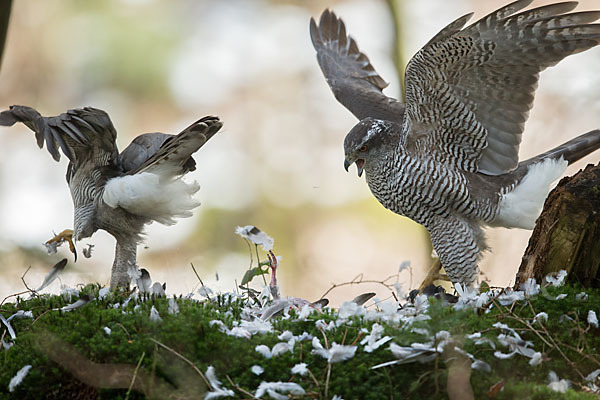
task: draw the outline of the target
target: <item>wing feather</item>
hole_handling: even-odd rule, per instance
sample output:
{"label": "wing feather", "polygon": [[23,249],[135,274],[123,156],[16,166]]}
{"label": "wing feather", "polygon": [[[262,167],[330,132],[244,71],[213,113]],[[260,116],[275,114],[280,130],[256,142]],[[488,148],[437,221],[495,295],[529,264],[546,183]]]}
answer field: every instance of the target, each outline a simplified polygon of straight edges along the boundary
{"label": "wing feather", "polygon": [[457,30],[466,23],[465,16],[456,20],[438,34],[412,58],[407,67],[405,82],[406,92],[406,119],[403,128],[410,151],[417,153],[433,153],[438,160],[452,164],[467,171],[499,175],[513,170],[518,165],[518,152],[524,125],[529,115],[541,71],[568,56],[591,48],[600,42],[600,24],[590,24],[600,17],[600,11],[567,13],[575,8],[577,2],[563,2],[521,11],[530,4],[531,0],[518,0],[492,13],[461,30]]}
{"label": "wing feather", "polygon": [[38,146],[42,148],[45,142],[47,150],[56,161],[60,160],[59,148],[72,163],[76,164],[91,157],[104,160],[109,163],[116,163],[118,155],[116,144],[116,131],[107,113],[101,110],[89,107],[70,110],[58,116],[50,117],[44,117],[31,107],[14,105],[0,114],[0,125],[10,126],[17,122],[23,123],[34,132]]}
{"label": "wing feather", "polygon": [[185,172],[184,165],[189,165],[189,160],[194,153],[219,131],[222,125],[218,117],[212,116],[207,116],[195,122],[175,136],[168,137],[162,144],[155,153],[149,156],[141,165],[127,172],[128,176],[143,172],[159,172],[159,174],[165,173],[172,176],[179,175]]}
{"label": "wing feather", "polygon": [[318,26],[312,17],[310,23],[310,33],[312,42],[317,54],[318,63],[336,99],[359,119],[370,117],[401,122],[403,117],[404,105],[395,99],[385,96],[382,91],[388,85],[385,81],[376,71],[365,54],[360,51],[355,40],[347,35],[344,22],[333,12],[327,9],[321,14]]}

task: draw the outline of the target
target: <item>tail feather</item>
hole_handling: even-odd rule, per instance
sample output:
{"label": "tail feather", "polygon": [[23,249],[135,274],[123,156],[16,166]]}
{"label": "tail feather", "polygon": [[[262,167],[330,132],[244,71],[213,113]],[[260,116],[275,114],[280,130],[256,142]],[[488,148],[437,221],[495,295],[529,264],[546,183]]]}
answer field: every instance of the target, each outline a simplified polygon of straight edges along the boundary
{"label": "tail feather", "polygon": [[575,162],[600,148],[600,130],[593,130],[572,139],[546,152],[525,161],[522,164],[529,166],[548,158],[553,159],[558,159],[561,157],[570,164]]}

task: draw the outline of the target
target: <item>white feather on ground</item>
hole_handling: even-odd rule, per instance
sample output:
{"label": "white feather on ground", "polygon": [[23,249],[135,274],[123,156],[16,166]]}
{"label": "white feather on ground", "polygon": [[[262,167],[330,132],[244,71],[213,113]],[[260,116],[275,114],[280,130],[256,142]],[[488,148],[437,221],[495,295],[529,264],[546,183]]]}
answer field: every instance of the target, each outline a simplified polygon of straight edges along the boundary
{"label": "white feather on ground", "polygon": [[521,182],[515,189],[503,196],[500,202],[499,214],[493,222],[492,225],[502,226],[511,228],[513,227],[527,229],[533,229],[536,220],[540,214],[547,196],[550,191],[550,187],[553,182],[560,178],[568,166],[567,162],[560,158],[559,160],[549,159],[544,160],[529,167],[527,174]]}
{"label": "white feather on ground", "polygon": [[10,380],[8,388],[9,392],[13,392],[15,388],[19,385],[28,374],[30,369],[32,368],[32,365],[26,365],[18,371],[14,377]]}
{"label": "white feather on ground", "polygon": [[133,214],[143,216],[165,225],[171,225],[176,222],[174,218],[190,217],[194,208],[201,204],[192,197],[200,188],[197,182],[188,183],[182,180],[182,176],[172,177],[150,172],[144,172],[136,174],[124,176],[111,179],[106,183],[103,199],[111,208],[121,207]]}

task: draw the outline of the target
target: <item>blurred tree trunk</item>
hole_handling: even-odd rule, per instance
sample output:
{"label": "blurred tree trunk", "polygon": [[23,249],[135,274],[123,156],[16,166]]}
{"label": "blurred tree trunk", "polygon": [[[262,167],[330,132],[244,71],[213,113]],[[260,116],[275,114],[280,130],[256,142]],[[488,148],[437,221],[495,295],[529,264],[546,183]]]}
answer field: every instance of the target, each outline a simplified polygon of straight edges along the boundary
{"label": "blurred tree trunk", "polygon": [[394,32],[393,49],[393,59],[399,82],[399,87],[400,91],[399,98],[402,102],[405,102],[404,83],[404,71],[407,63],[404,57],[403,44],[402,24],[403,20],[403,0],[386,0],[392,16]]}
{"label": "blurred tree trunk", "polygon": [[600,287],[600,164],[595,166],[590,164],[582,171],[571,177],[563,178],[549,196],[534,229],[517,275],[516,287],[533,276],[539,283],[549,273],[565,269],[568,273],[568,281],[578,282],[585,287]]}
{"label": "blurred tree trunk", "polygon": [[12,3],[12,0],[0,0],[0,67],[2,62],[2,57],[4,50],[6,39],[9,22]]}

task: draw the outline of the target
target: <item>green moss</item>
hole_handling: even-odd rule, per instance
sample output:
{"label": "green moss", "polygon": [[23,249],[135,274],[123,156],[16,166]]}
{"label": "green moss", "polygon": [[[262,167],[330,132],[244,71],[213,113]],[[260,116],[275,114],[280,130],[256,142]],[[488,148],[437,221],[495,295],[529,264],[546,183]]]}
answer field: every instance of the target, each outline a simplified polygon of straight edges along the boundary
{"label": "green moss", "polygon": [[[0,311],[6,318],[18,310],[33,311],[34,319],[15,319],[11,322],[17,334],[15,345],[7,351],[0,350],[0,398],[85,398],[81,394],[102,399],[126,398],[127,389],[96,389],[81,382],[66,370],[70,347],[90,361],[100,364],[124,364],[135,367],[144,355],[139,368],[157,385],[198,398],[205,389],[203,380],[186,361],[156,343],[164,344],[191,362],[203,373],[211,364],[225,387],[236,390],[236,395],[244,396],[228,382],[227,376],[240,388],[253,394],[262,381],[289,381],[299,383],[307,393],[306,398],[324,398],[326,385],[329,399],[336,393],[346,399],[414,398],[445,399],[448,369],[441,357],[431,362],[394,365],[373,370],[372,366],[395,359],[386,345],[368,354],[360,344],[353,359],[332,364],[327,383],[328,365],[326,360],[312,353],[311,341],[296,342],[292,351],[267,360],[254,349],[262,343],[270,347],[282,341],[276,337],[286,329],[297,335],[306,332],[319,338],[322,344],[335,342],[339,344],[358,344],[364,336],[360,329],[371,330],[374,322],[361,317],[354,317],[334,329],[321,332],[314,323],[318,319],[328,322],[337,320],[337,313],[331,310],[311,314],[306,321],[298,321],[292,309],[290,319],[272,318],[273,332],[253,335],[250,339],[227,336],[209,322],[218,318],[231,328],[243,312],[244,302],[220,296],[211,301],[198,302],[180,297],[176,299],[180,312],[173,315],[168,313],[168,298],[148,298],[143,301],[132,300],[124,307],[127,297],[110,293],[107,298],[93,301],[81,308],[70,312],[52,311],[75,301],[47,295],[0,306]],[[395,343],[402,346],[430,340],[414,328],[426,329],[431,335],[443,330],[450,332],[458,346],[491,366],[491,373],[473,370],[470,381],[477,398],[483,398],[493,385],[504,380],[504,388],[497,394],[496,399],[586,399],[595,397],[585,392],[570,390],[564,394],[548,390],[546,381],[549,371],[555,371],[559,377],[571,381],[575,390],[585,385],[583,377],[599,367],[600,329],[589,327],[586,321],[588,310],[600,311],[600,295],[598,291],[588,291],[588,301],[578,301],[575,297],[583,289],[570,286],[545,289],[543,293],[525,302],[518,302],[510,307],[502,307],[496,302],[490,311],[456,310],[436,300],[430,300],[429,319],[410,324],[378,322]],[[492,346],[478,345],[465,337],[477,331],[496,343],[500,352],[509,352],[495,340],[501,331],[491,326],[497,321],[515,328],[524,341],[531,341],[535,350],[544,353],[544,363],[535,367],[529,366],[529,358],[518,355],[506,360],[496,358]],[[7,393],[8,383],[18,370],[29,363],[34,367],[14,393]],[[52,361],[47,348],[55,337],[65,343],[65,360]],[[313,376],[292,375],[290,369],[299,362],[306,362]],[[542,310],[550,316],[544,325],[526,325]],[[89,285],[80,291],[98,297],[98,285]],[[155,323],[148,318],[154,305],[163,320]],[[258,377],[250,371],[253,365],[261,365],[265,372]],[[128,399],[145,398],[139,391],[132,391]],[[551,300],[561,293],[568,294],[564,300]],[[161,397],[157,388],[145,391]],[[561,315],[568,315],[572,320],[560,322]],[[105,334],[104,326],[111,329],[111,335]]]}

